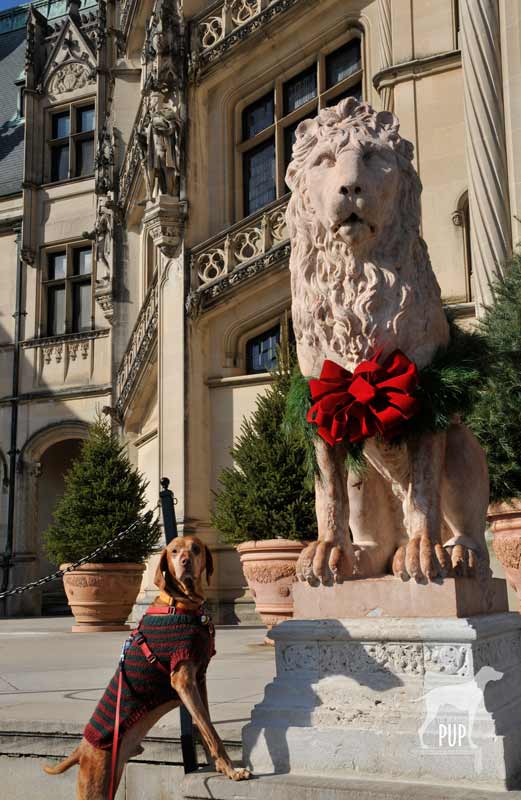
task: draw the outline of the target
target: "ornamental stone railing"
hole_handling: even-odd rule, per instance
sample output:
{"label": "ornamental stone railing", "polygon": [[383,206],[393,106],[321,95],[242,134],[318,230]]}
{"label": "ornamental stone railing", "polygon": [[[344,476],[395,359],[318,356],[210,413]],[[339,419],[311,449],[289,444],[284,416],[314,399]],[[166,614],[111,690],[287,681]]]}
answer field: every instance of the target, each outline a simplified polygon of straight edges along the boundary
{"label": "ornamental stone railing", "polygon": [[118,198],[119,204],[122,209],[126,207],[130,194],[136,173],[144,156],[142,143],[140,141],[139,137],[142,126],[141,123],[145,113],[143,99],[142,99],[136,115],[135,121],[132,130],[125,152],[119,173],[118,192]]}
{"label": "ornamental stone railing", "polygon": [[80,332],[26,340],[21,343],[22,350],[35,350],[39,353],[40,370],[53,362],[59,364],[63,362],[66,365],[77,360],[85,360],[89,357],[94,340],[109,337],[110,329],[106,328]]}
{"label": "ornamental stone railing", "polygon": [[217,299],[226,290],[282,261],[289,256],[289,240],[285,216],[289,198],[287,196],[266,207],[263,211],[240,222],[227,229],[226,233],[214,237],[193,248],[190,254],[191,280],[192,290],[189,297],[189,312],[194,315]]}
{"label": "ornamental stone railing", "polygon": [[120,29],[125,41],[128,34],[131,21],[134,13],[138,4],[139,0],[121,0],[120,5]]}
{"label": "ornamental stone railing", "polygon": [[305,0],[223,0],[222,2],[214,4],[211,9],[194,21],[193,30],[192,74],[198,75],[219,60],[231,48],[242,41],[276,17]]}
{"label": "ornamental stone railing", "polygon": [[117,396],[116,405],[116,411],[122,415],[131,394],[156,338],[158,321],[158,283],[157,273],[148,291],[140,311],[119,368],[116,381]]}

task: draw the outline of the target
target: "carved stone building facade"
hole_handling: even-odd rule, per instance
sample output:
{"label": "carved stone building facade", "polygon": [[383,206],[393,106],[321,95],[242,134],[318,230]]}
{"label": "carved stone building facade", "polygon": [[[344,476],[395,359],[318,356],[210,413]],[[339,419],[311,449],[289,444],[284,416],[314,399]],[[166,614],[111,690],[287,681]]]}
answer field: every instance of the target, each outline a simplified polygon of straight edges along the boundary
{"label": "carved stone building facade", "polygon": [[[156,505],[160,475],[170,476],[178,500],[177,515],[182,531],[198,533],[215,550],[217,570],[211,593],[222,621],[247,620],[252,609],[235,551],[222,543],[210,523],[212,495],[242,420],[268,381],[283,318],[290,312],[289,247],[284,214],[288,196],[284,177],[297,124],[303,119],[353,93],[399,115],[403,135],[415,144],[415,164],[423,183],[422,228],[446,303],[459,315],[471,319],[490,296],[489,281],[519,238],[521,154],[519,92],[521,80],[521,8],[507,0],[218,0],[200,0],[39,0],[0,14],[0,257],[0,538],[5,580],[13,586],[49,570],[40,542],[62,484],[62,476],[97,409],[106,408],[129,447],[130,456],[148,478],[150,505]],[[9,613],[50,611],[61,602],[56,590],[9,603]],[[151,589],[152,562],[143,582],[142,603]]]}

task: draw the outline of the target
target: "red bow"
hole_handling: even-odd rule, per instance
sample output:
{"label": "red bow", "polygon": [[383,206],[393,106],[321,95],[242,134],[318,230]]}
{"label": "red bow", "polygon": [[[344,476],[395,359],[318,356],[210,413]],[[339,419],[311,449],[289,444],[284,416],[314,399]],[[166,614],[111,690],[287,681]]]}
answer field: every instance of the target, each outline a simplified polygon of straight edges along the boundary
{"label": "red bow", "polygon": [[355,443],[378,433],[389,440],[399,434],[405,421],[409,420],[419,409],[419,402],[412,394],[418,385],[418,374],[416,365],[399,350],[392,352],[381,366],[378,362],[381,349],[373,358],[358,365],[352,374],[331,360],[325,360],[320,377],[309,381],[313,405],[308,412],[307,421],[318,425],[318,433],[330,446],[346,440]]}

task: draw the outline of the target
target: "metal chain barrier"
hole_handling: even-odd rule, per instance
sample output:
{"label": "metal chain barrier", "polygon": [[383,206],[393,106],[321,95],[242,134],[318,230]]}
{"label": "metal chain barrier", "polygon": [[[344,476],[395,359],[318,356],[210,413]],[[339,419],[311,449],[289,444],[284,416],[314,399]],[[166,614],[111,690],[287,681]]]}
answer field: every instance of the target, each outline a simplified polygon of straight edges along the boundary
{"label": "metal chain barrier", "polygon": [[122,539],[138,526],[145,521],[150,520],[153,512],[149,512],[143,519],[139,518],[127,528],[120,532],[86,556],[71,564],[66,568],[55,572],[47,576],[31,582],[23,586],[19,586],[6,592],[0,593],[0,600],[6,597],[20,594],[61,578],[65,573],[69,572],[90,561],[101,553],[109,549],[113,545]]}

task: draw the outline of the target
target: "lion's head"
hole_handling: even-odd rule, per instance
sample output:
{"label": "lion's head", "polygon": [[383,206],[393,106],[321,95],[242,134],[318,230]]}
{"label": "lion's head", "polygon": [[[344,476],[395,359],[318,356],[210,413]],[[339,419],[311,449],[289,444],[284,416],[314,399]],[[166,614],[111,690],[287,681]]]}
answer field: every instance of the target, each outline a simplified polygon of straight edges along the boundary
{"label": "lion's head", "polygon": [[376,112],[366,103],[360,103],[353,97],[340,102],[337,107],[323,109],[316,118],[303,121],[297,128],[292,160],[287,171],[286,180],[293,193],[288,212],[288,220],[290,228],[311,220],[318,240],[337,239],[355,249],[374,250],[396,216],[409,227],[419,228],[419,202],[421,184],[412,164],[413,147],[410,142],[400,137],[398,120],[391,112]]}
{"label": "lion's head", "polygon": [[400,136],[398,119],[390,112],[376,112],[367,104],[348,97],[333,108],[322,109],[316,118],[301,122],[297,129],[292,159],[285,179],[293,192],[286,213],[292,248],[290,266],[292,273],[293,319],[301,368],[308,374],[317,374],[325,356],[350,367],[379,348],[399,347],[423,364],[431,357],[433,350],[448,337],[440,300],[440,291],[419,231],[421,183],[412,163],[413,145]]}

